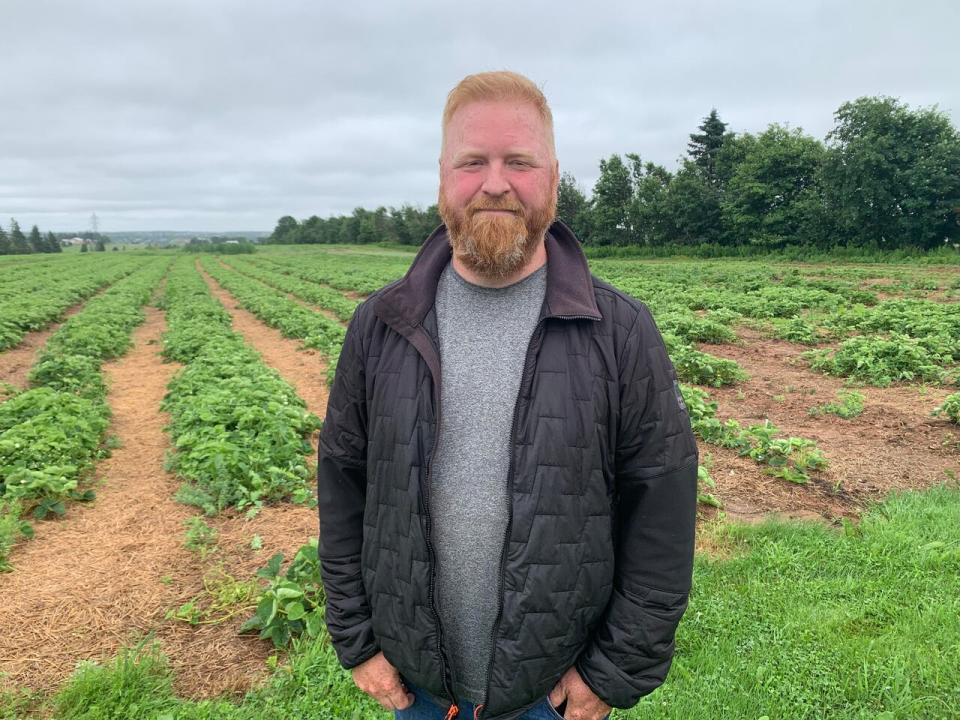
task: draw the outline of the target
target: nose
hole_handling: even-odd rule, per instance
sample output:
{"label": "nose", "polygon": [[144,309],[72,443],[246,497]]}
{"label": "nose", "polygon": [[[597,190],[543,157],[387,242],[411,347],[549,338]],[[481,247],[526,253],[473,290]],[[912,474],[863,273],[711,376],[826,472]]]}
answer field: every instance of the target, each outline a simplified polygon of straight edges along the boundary
{"label": "nose", "polygon": [[483,183],[481,188],[484,193],[494,196],[499,196],[504,194],[510,190],[510,186],[505,173],[505,168],[503,162],[495,161],[488,164]]}

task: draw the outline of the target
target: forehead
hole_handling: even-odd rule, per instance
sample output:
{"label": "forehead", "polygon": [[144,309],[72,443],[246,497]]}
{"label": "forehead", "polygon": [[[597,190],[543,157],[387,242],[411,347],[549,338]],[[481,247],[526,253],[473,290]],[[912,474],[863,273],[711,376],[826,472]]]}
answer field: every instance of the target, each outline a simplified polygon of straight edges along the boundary
{"label": "forehead", "polygon": [[548,135],[545,123],[534,106],[523,101],[475,101],[462,106],[453,114],[446,128],[446,148],[448,152],[457,152],[471,147],[492,149],[505,148],[520,148],[540,152],[547,152]]}

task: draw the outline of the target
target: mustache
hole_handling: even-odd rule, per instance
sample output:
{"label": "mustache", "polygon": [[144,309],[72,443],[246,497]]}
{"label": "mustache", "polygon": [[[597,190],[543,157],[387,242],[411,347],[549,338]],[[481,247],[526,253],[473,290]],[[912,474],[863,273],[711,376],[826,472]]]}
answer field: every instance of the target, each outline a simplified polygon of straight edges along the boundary
{"label": "mustache", "polygon": [[523,208],[519,203],[509,200],[504,200],[500,201],[488,199],[479,199],[468,206],[468,212],[471,214],[484,210],[497,210],[508,211],[522,214]]}

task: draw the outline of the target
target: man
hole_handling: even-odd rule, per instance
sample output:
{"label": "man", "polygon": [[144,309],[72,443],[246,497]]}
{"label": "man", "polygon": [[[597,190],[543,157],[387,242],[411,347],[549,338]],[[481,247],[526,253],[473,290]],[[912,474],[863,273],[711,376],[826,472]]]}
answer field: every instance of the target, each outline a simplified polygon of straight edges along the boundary
{"label": "man", "polygon": [[320,439],[318,474],[321,568],[327,596],[326,622],[339,659],[359,687],[400,718],[504,720],[566,717],[571,720],[602,720],[613,707],[629,708],[663,682],[672,660],[674,633],[686,606],[692,571],[698,453],[674,372],[650,313],[640,302],[592,276],[576,238],[555,216],[559,176],[550,111],[541,92],[524,76],[498,71],[468,76],[450,93],[443,117],[439,202],[443,225],[427,238],[404,278],[376,292],[358,307],[347,331]]}

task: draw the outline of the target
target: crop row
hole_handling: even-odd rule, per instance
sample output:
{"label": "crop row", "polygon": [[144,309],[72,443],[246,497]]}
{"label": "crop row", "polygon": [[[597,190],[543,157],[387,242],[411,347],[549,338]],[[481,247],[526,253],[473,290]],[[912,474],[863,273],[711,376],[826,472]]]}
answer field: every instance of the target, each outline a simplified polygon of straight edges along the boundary
{"label": "crop row", "polygon": [[245,258],[230,258],[228,265],[236,271],[260,281],[276,289],[290,293],[301,299],[314,304],[332,312],[342,321],[349,321],[358,305],[358,301],[348,298],[341,292],[320,284],[299,278],[290,268],[278,268],[274,270],[262,263],[257,263]]}
{"label": "crop row", "polygon": [[[652,265],[596,262],[606,279],[649,304],[665,335],[675,335],[683,342],[728,342],[735,323],[754,326],[782,340],[813,346],[829,341],[841,341],[837,349],[806,352],[805,357],[814,370],[881,386],[897,381],[960,383],[960,304],[901,298],[879,300],[875,292],[860,288],[864,277],[875,272],[856,269],[823,269],[805,274],[795,268],[781,269],[763,265],[664,263],[656,265],[657,273],[646,272]],[[674,360],[683,379],[700,384],[719,384],[711,379],[711,367],[703,373],[696,372],[701,359],[686,349]],[[901,275],[891,283],[873,285],[887,293],[894,289],[926,291],[937,290],[942,283],[932,278]],[[680,368],[692,358],[693,371]]]}
{"label": "crop row", "polygon": [[785,270],[757,264],[746,266],[730,263],[666,263],[648,264],[602,261],[595,261],[592,265],[596,274],[649,305],[656,316],[676,309],[699,310],[724,310],[734,318],[738,315],[753,318],[775,318],[794,317],[806,309],[834,310],[854,302],[872,304],[877,302],[877,294],[857,288],[853,282],[809,280],[793,268]]}
{"label": "crop row", "polygon": [[345,335],[344,326],[318,312],[310,310],[290,299],[287,295],[251,278],[242,275],[221,265],[216,259],[207,257],[202,260],[204,269],[236,298],[241,305],[267,324],[281,331],[284,336],[303,340],[305,346],[319,350],[327,358],[328,368],[327,380],[331,383]]}
{"label": "crop row", "polygon": [[[777,338],[814,347],[827,342],[840,342],[836,349],[815,351],[804,356],[815,370],[881,386],[896,381],[960,383],[960,304],[922,299],[880,299],[876,291],[914,293],[953,288],[958,280],[936,278],[919,273],[884,269],[881,279],[873,268],[830,267],[804,268],[732,261],[655,263],[615,260],[595,260],[590,264],[596,274],[646,303],[654,313],[681,379],[691,383],[716,386],[742,381],[746,376],[736,363],[706,354],[696,348],[695,343],[736,342],[736,325],[749,325]],[[272,265],[309,283],[321,282],[342,289],[353,288],[369,292],[402,275],[409,263],[409,256],[327,251],[312,254],[276,253],[242,261],[250,265]]]}
{"label": "crop row", "polygon": [[717,404],[711,401],[707,391],[681,384],[681,392],[687,407],[694,433],[705,442],[736,450],[740,454],[766,466],[767,473],[802,485],[809,480],[810,472],[826,468],[827,461],[813,440],[797,437],[782,437],[778,428],[768,421],[745,428],[737,421],[732,419],[722,421],[716,416]]}
{"label": "crop row", "polygon": [[256,510],[265,502],[287,499],[307,503],[312,497],[307,480],[311,474],[304,456],[310,453],[309,435],[321,425],[319,419],[308,411],[291,386],[272,369],[231,328],[230,315],[212,295],[190,259],[182,257],[171,272],[161,304],[167,314],[168,330],[163,337],[163,356],[186,365],[171,379],[162,407],[172,415],[169,430],[176,448],[167,467],[186,481],[177,494],[177,499],[213,515],[229,508]]}
{"label": "crop row", "polygon": [[5,278],[0,294],[0,350],[16,346],[26,332],[39,329],[59,319],[67,308],[91,296],[99,290],[132,273],[143,261],[135,258],[110,259],[103,262],[68,266],[64,263],[49,263],[31,269],[30,273],[17,278]]}
{"label": "crop row", "polygon": [[110,413],[101,368],[103,361],[123,355],[130,346],[132,329],[144,321],[142,309],[170,264],[162,260],[153,260],[88,303],[81,312],[67,320],[49,340],[30,373],[31,389],[18,393],[0,405],[0,568],[5,567],[8,552],[18,535],[32,535],[32,527],[23,519],[28,515],[36,519],[65,513],[65,500],[90,500],[94,492],[79,487],[92,470],[94,461],[109,451],[103,444]]}
{"label": "crop row", "polygon": [[266,254],[262,256],[264,260],[304,280],[324,284],[342,291],[354,291],[366,295],[403,276],[409,267],[414,256],[407,253],[388,255],[372,253],[345,253],[324,252],[317,254],[308,255],[290,254]]}

